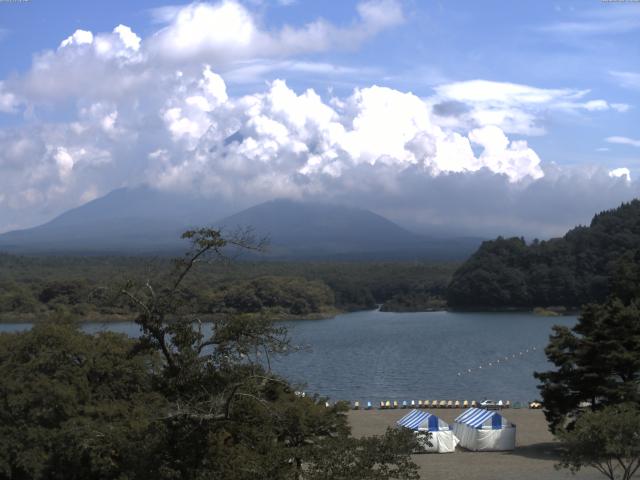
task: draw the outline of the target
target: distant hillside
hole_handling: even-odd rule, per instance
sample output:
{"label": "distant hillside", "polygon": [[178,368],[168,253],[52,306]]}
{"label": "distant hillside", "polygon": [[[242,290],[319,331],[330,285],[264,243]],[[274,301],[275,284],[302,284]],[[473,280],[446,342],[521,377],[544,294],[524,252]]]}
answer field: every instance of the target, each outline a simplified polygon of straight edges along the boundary
{"label": "distant hillside", "polygon": [[180,234],[189,227],[211,223],[221,216],[222,212],[213,202],[208,202],[189,196],[163,192],[146,187],[122,188],[64,213],[49,222],[33,228],[10,232],[0,235],[0,250],[13,253],[126,253],[130,254],[147,253],[152,254],[185,249],[185,243],[179,240]]}
{"label": "distant hillside", "polygon": [[215,201],[159,191],[144,187],[132,189],[121,189],[65,213],[41,226],[0,235],[0,251],[12,253],[95,254],[149,254],[174,255],[183,252],[187,245],[178,238],[188,228],[209,225],[233,230],[237,227],[253,227],[258,235],[271,237],[268,259],[405,259],[458,260],[466,258],[477,248],[481,240],[472,238],[434,239],[419,236],[370,211],[343,206],[282,200],[275,200],[255,206],[220,220],[227,208]]}
{"label": "distant hillside", "polygon": [[476,253],[456,271],[448,288],[447,300],[450,306],[463,308],[482,307],[486,308],[552,306],[557,305],[576,307],[589,302],[602,301],[610,292],[612,287],[624,289],[620,284],[629,273],[629,267],[640,265],[640,200],[636,199],[615,209],[596,214],[589,227],[578,227],[571,230],[564,237],[528,244],[521,238],[498,239],[484,242]]}
{"label": "distant hillside", "polygon": [[399,259],[426,258],[435,259],[462,259],[468,257],[481,241],[477,239],[433,239],[420,236],[404,229],[383,217],[367,210],[338,205],[299,202],[288,200],[275,200],[252,207],[218,222],[218,225],[231,230],[239,226],[252,226],[258,236],[268,236],[270,240],[269,256],[276,258],[350,258],[359,259],[376,258]]}

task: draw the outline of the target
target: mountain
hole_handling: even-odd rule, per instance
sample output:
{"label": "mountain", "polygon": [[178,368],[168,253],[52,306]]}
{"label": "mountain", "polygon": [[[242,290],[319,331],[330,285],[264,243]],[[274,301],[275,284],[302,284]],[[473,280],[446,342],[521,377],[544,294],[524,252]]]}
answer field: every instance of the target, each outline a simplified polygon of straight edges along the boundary
{"label": "mountain", "polygon": [[581,226],[570,230],[564,237],[528,244],[521,238],[501,238],[486,242],[456,271],[448,288],[447,299],[450,306],[462,308],[485,308],[555,306],[577,307],[590,302],[601,302],[611,293],[624,297],[632,294],[640,283],[640,200],[636,199],[617,208],[595,215],[589,227]]}
{"label": "mountain", "polygon": [[335,258],[366,259],[370,258],[401,259],[427,258],[432,259],[458,259],[467,257],[479,244],[480,240],[463,238],[453,239],[435,239],[421,236],[406,230],[385,218],[370,211],[341,205],[301,202],[281,199],[267,202],[250,208],[217,222],[220,227],[230,230],[244,226],[252,226],[257,236],[267,236],[270,240],[269,256],[279,258]]}
{"label": "mountain", "polygon": [[162,192],[145,187],[131,189],[121,189],[65,213],[40,227],[0,234],[0,250],[13,253],[148,254],[176,254],[185,250],[186,244],[178,238],[184,230],[196,226],[211,225],[231,231],[239,227],[252,227],[257,235],[270,237],[270,247],[266,257],[273,259],[464,259],[476,249],[481,240],[470,238],[446,239],[428,238],[409,232],[385,218],[370,211],[339,205],[282,200],[273,200],[220,219],[228,207],[212,200]]}
{"label": "mountain", "polygon": [[186,195],[168,193],[145,187],[116,189],[105,196],[68,211],[42,225],[29,229],[13,231],[0,235],[0,250],[17,253],[126,253],[130,254],[145,253],[153,254],[185,249],[185,243],[178,238],[184,230],[195,225],[210,224],[222,215],[219,208],[199,198]]}

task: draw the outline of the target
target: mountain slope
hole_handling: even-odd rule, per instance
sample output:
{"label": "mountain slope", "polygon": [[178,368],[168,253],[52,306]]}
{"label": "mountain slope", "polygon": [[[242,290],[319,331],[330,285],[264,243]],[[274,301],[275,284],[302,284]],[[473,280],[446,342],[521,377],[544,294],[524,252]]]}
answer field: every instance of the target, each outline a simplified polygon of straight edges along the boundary
{"label": "mountain slope", "polygon": [[257,236],[267,236],[270,240],[269,256],[273,258],[340,259],[392,259],[396,260],[419,259],[446,260],[466,258],[479,244],[481,240],[470,238],[444,239],[432,239],[412,233],[383,217],[370,211],[341,205],[301,202],[281,199],[267,202],[247,209],[217,223],[221,227],[232,231],[235,227],[252,226]]}
{"label": "mountain slope", "polygon": [[217,224],[228,229],[244,226],[251,226],[259,236],[269,236],[273,254],[286,253],[293,255],[300,253],[322,255],[327,253],[372,252],[390,251],[396,248],[417,248],[423,240],[419,236],[405,230],[383,217],[369,211],[336,205],[297,202],[288,200],[274,200],[250,208],[222,220]]}
{"label": "mountain slope", "polygon": [[66,212],[47,223],[33,228],[0,234],[0,250],[11,252],[68,253],[156,253],[184,249],[184,242],[179,240],[180,233],[194,225],[211,224],[222,212],[212,203],[191,196],[166,193],[146,187],[117,189],[100,198]]}
{"label": "mountain slope", "polygon": [[526,307],[560,305],[576,308],[585,303],[603,301],[613,288],[619,291],[627,275],[635,275],[630,267],[640,264],[640,200],[636,199],[617,208],[595,215],[589,227],[578,227],[571,230],[563,237],[527,245],[521,238],[499,239],[483,243],[480,248],[455,274],[448,288],[448,302],[450,306],[467,308],[476,307]]}
{"label": "mountain slope", "polygon": [[266,258],[279,259],[430,259],[445,260],[466,258],[481,242],[477,239],[431,239],[417,235],[370,211],[345,206],[283,200],[275,200],[252,207],[218,221],[226,207],[212,200],[162,192],[144,187],[133,189],[121,189],[65,213],[40,227],[0,234],[0,251],[15,253],[96,254],[179,254],[188,246],[179,237],[184,230],[197,226],[212,225],[231,231],[238,227],[252,227],[258,236],[268,236],[271,241]]}

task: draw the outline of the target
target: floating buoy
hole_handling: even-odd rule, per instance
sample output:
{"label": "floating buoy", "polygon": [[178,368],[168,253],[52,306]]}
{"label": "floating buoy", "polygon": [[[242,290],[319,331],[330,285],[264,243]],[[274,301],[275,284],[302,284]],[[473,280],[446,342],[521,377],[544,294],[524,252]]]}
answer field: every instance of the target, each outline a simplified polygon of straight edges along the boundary
{"label": "floating buoy", "polygon": [[503,362],[507,361],[511,359],[515,359],[528,353],[536,351],[536,347],[532,346],[525,349],[505,356],[492,361],[489,361],[485,364],[480,365],[474,368],[467,368],[469,369],[459,371],[456,375],[459,377],[463,376],[465,374],[469,374],[484,368],[489,368],[495,366],[499,366]]}

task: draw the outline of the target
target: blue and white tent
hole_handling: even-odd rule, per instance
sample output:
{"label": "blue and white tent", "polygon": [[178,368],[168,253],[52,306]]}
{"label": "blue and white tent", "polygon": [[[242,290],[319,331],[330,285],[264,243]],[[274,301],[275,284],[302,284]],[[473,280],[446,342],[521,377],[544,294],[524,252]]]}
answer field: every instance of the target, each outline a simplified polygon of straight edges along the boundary
{"label": "blue and white tent", "polygon": [[513,450],[515,447],[516,431],[516,427],[500,414],[496,411],[492,411],[476,408],[471,408],[456,418],[453,427],[453,431],[460,441],[460,445],[467,449],[475,451],[496,451]]}
{"label": "blue and white tent", "polygon": [[416,432],[419,443],[423,450],[428,452],[449,453],[454,452],[458,441],[447,423],[435,415],[425,411],[411,410],[410,412],[397,421],[397,425],[410,429]]}

